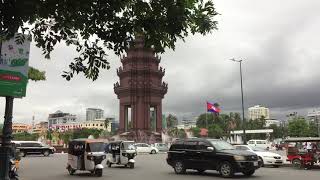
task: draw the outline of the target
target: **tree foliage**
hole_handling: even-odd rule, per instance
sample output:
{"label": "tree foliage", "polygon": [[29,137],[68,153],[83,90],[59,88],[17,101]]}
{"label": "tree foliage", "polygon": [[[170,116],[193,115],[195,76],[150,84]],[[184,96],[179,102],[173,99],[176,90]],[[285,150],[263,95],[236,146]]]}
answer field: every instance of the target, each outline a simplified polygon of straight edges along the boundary
{"label": "tree foliage", "polygon": [[169,114],[166,118],[167,128],[173,128],[177,126],[178,124],[178,120],[176,116],[171,114]]}
{"label": "tree foliage", "polygon": [[318,135],[318,127],[316,123],[314,122],[308,122],[302,117],[298,117],[300,116],[293,118],[294,119],[290,121],[288,127],[288,135],[291,137],[317,137]]}
{"label": "tree foliage", "polygon": [[153,46],[156,52],[162,53],[167,48],[174,50],[176,41],[180,39],[184,40],[189,34],[199,33],[205,35],[213,30],[217,28],[217,21],[212,19],[218,14],[215,10],[212,0],[152,0],[148,1],[140,0],[71,0],[66,1],[56,0],[36,0],[20,1],[4,0],[0,2],[0,31],[2,37],[10,38],[20,29],[24,34],[28,34],[35,42],[37,47],[41,48],[46,58],[50,58],[51,53],[59,42],[63,41],[68,45],[73,45],[79,54],[69,66],[69,70],[64,71],[63,77],[70,81],[74,74],[83,73],[85,77],[93,80],[97,79],[100,69],[109,69],[110,67],[107,56],[106,49],[114,51],[118,55],[122,54],[124,50],[128,48],[133,39],[137,33],[144,34],[146,41],[146,46],[149,47]]}
{"label": "tree foliage", "polygon": [[186,132],[184,131],[186,130],[180,129],[179,129],[175,127],[176,128],[173,128],[169,129],[168,133],[171,137],[180,138],[186,138],[187,136]]}
{"label": "tree foliage", "polygon": [[212,124],[214,125],[210,125],[208,129],[208,137],[212,138],[216,138],[217,139],[222,138],[225,134],[223,129],[217,124]]}
{"label": "tree foliage", "polygon": [[258,119],[252,120],[248,120],[250,121],[246,123],[246,128],[250,130],[261,129],[265,129],[266,125],[266,120],[264,116],[263,116]]}
{"label": "tree foliage", "polygon": [[28,75],[28,79],[34,81],[42,81],[46,80],[46,78],[45,71],[41,71],[35,68],[31,67],[29,67]]}
{"label": "tree foliage", "polygon": [[59,135],[59,139],[63,140],[65,144],[68,144],[70,140],[74,139],[83,138],[88,138],[91,134],[94,138],[98,138],[102,132],[102,130],[98,129],[89,129],[83,128],[85,129],[69,130],[71,131],[60,132]]}
{"label": "tree foliage", "polygon": [[270,137],[272,139],[280,138],[284,138],[287,137],[288,133],[288,128],[283,126],[280,126],[280,127],[274,124],[271,124],[269,128],[274,130],[273,131],[273,132]]}
{"label": "tree foliage", "polygon": [[207,114],[202,114],[198,116],[196,124],[198,128],[208,128],[208,135],[211,137],[216,138],[224,136],[225,137],[230,137],[231,131],[235,130],[239,128],[240,129],[242,124],[241,123],[241,119],[239,114],[237,113],[223,114],[218,115],[213,113],[205,113]]}
{"label": "tree foliage", "polygon": [[190,129],[194,137],[202,137],[200,135],[201,129],[198,127],[194,127]]}
{"label": "tree foliage", "polygon": [[38,134],[33,134],[26,132],[21,132],[23,133],[19,133],[13,134],[13,140],[20,141],[36,141],[38,138]]}

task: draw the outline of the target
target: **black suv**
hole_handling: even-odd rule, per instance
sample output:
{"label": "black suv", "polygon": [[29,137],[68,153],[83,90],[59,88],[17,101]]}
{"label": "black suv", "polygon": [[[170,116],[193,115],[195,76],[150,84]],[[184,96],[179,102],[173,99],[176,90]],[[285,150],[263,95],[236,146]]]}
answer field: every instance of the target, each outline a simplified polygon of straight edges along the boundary
{"label": "black suv", "polygon": [[54,154],[56,148],[48,146],[36,141],[14,141],[16,148],[20,150],[20,156],[24,157],[28,154],[42,154],[45,156],[49,156],[50,154]]}
{"label": "black suv", "polygon": [[192,139],[178,140],[172,144],[168,153],[167,163],[174,168],[174,170],[177,174],[181,174],[185,173],[187,169],[192,169],[196,170],[201,173],[207,170],[218,170],[223,177],[231,177],[237,172],[242,172],[245,176],[250,176],[254,174],[255,170],[259,168],[258,162],[258,158],[256,154],[246,151],[237,150],[230,144],[222,140],[212,139],[205,139],[196,138]]}

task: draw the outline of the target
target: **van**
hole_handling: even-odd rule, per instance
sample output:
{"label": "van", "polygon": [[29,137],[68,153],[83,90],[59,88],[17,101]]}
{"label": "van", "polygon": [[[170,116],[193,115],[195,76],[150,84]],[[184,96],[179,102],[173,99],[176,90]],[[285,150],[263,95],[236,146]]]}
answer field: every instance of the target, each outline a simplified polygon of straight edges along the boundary
{"label": "van", "polygon": [[262,149],[269,150],[271,148],[271,144],[270,143],[269,144],[267,140],[249,140],[248,142],[248,146],[261,148]]}

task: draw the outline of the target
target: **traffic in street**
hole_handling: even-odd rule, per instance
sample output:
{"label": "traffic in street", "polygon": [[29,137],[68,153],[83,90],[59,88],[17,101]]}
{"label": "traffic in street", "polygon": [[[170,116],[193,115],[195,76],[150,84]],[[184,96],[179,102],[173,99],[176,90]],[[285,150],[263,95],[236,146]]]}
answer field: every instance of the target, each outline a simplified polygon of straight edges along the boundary
{"label": "traffic in street", "polygon": [[[135,169],[126,168],[114,165],[111,168],[105,167],[103,172],[103,176],[101,177],[92,176],[89,172],[78,172],[74,175],[70,176],[66,168],[67,160],[67,154],[55,154],[48,157],[44,157],[40,155],[32,155],[22,158],[19,171],[20,180],[58,180],[81,179],[103,179],[122,180],[127,179],[134,180],[138,180],[142,179],[147,180],[184,180],[199,179],[204,180],[223,179],[217,171],[205,171],[204,173],[200,174],[196,171],[191,170],[181,176],[181,174],[177,175],[171,167],[166,163],[167,153],[162,153],[160,154],[139,154],[136,158]],[[300,180],[307,177],[310,179],[319,179],[319,169],[305,170],[298,170],[294,168],[285,166],[285,167],[276,168],[272,167],[265,167],[259,168],[253,176],[249,177],[250,179],[267,180],[279,179],[284,180]],[[240,173],[235,175],[233,179],[247,179]]]}

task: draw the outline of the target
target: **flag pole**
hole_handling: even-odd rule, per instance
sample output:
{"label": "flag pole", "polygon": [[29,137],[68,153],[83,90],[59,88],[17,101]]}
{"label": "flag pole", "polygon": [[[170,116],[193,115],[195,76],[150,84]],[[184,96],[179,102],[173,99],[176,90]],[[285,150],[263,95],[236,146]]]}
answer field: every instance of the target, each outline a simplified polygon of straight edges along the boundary
{"label": "flag pole", "polygon": [[207,110],[208,112],[207,107],[208,101],[205,108],[206,120],[206,129],[208,129],[208,125],[207,116]]}

